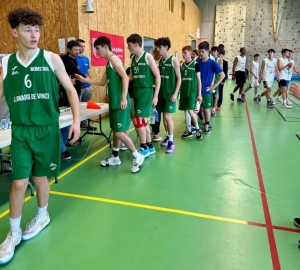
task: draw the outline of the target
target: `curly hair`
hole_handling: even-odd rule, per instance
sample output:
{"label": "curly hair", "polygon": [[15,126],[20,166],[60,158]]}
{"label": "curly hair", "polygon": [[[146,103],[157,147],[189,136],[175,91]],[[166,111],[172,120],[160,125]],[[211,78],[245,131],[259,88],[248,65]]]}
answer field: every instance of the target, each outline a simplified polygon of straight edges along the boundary
{"label": "curly hair", "polygon": [[160,46],[166,46],[168,47],[168,51],[171,47],[171,42],[169,38],[170,37],[160,37],[162,38],[157,38],[159,39],[155,40],[155,46],[159,47]]}
{"label": "curly hair", "polygon": [[10,25],[13,30],[21,24],[25,25],[29,25],[36,26],[34,25],[42,26],[43,24],[43,19],[42,15],[35,11],[31,9],[27,8],[18,8],[14,10],[10,11],[7,18]]}

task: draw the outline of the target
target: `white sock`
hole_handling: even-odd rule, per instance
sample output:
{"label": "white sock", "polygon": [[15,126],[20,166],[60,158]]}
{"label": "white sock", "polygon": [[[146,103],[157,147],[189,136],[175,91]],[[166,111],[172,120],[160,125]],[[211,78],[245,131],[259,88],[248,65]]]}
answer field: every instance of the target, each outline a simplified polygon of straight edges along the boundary
{"label": "white sock", "polygon": [[257,94],[255,94],[255,97],[257,97]]}
{"label": "white sock", "polygon": [[196,130],[199,130],[200,129],[198,124],[197,122],[195,126]]}
{"label": "white sock", "polygon": [[39,218],[45,217],[47,214],[47,210],[48,204],[44,207],[38,207],[38,210],[36,216]]}
{"label": "white sock", "polygon": [[117,148],[113,147],[113,151],[119,151],[119,148]]}
{"label": "white sock", "polygon": [[139,156],[139,152],[136,150],[133,152],[132,153],[133,157],[136,158]]}
{"label": "white sock", "polygon": [[215,107],[213,107],[212,110],[213,112],[215,109]]}
{"label": "white sock", "polygon": [[241,98],[241,95],[239,95],[239,98]]}
{"label": "white sock", "polygon": [[287,100],[285,99],[284,98],[283,103],[286,104]]}
{"label": "white sock", "polygon": [[12,219],[14,218],[10,218],[10,224],[11,232],[14,233],[19,233],[21,229],[20,225],[21,223],[21,217],[23,216],[21,216],[17,218]]}
{"label": "white sock", "polygon": [[189,111],[185,111],[185,115],[186,123],[187,130],[190,130],[191,132],[191,118],[189,113],[187,112]]}
{"label": "white sock", "polygon": [[168,135],[168,131],[166,131],[166,137],[170,136]]}
{"label": "white sock", "polygon": [[172,141],[173,143],[173,135],[169,135],[169,141]]}

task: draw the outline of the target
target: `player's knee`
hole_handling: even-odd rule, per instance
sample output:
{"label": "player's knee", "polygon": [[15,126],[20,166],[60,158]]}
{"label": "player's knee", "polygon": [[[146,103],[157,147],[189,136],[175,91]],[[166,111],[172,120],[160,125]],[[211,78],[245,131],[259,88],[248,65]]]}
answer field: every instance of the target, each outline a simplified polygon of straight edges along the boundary
{"label": "player's knee", "polygon": [[136,116],[133,118],[135,118],[136,128],[140,128],[144,127],[143,121],[144,120]]}
{"label": "player's knee", "polygon": [[25,192],[27,188],[28,184],[28,180],[15,180],[17,181],[13,181],[12,186],[13,186],[13,190],[20,191],[24,190],[23,191]]}

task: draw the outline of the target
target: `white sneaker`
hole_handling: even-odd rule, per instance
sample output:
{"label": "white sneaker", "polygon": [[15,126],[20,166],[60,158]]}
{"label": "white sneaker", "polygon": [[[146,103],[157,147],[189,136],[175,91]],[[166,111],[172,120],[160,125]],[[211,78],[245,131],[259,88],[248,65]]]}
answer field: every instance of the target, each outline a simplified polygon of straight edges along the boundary
{"label": "white sneaker", "polygon": [[283,101],[281,96],[278,96],[277,99],[278,102],[282,103]]}
{"label": "white sneaker", "polygon": [[119,157],[115,157],[111,154],[109,157],[104,160],[103,159],[100,163],[100,165],[105,167],[108,166],[117,166],[121,164],[121,161]]}
{"label": "white sneaker", "polygon": [[132,174],[133,173],[137,173],[136,172],[140,171],[140,170],[145,158],[145,156],[139,153],[138,157],[137,158],[133,158],[133,165],[131,169]]}
{"label": "white sneaker", "polygon": [[292,105],[291,101],[287,98],[286,103],[288,104],[286,105],[292,106]]}
{"label": "white sneaker", "polygon": [[129,149],[128,148],[124,143],[121,143],[120,148],[120,150],[124,151]]}
{"label": "white sneaker", "polygon": [[40,234],[43,229],[50,223],[50,218],[48,212],[47,215],[43,217],[39,218],[36,216],[27,224],[25,229],[22,234],[22,240],[29,240],[35,237],[39,234]]}
{"label": "white sneaker", "polygon": [[7,235],[6,239],[5,240],[0,246],[0,266],[1,264],[5,264],[7,263],[13,258],[14,254],[15,247],[19,244],[21,240],[21,236],[22,232],[20,228],[20,231],[21,232],[12,234],[11,230]]}
{"label": "white sneaker", "polygon": [[283,103],[283,107],[289,109],[293,108],[291,107],[293,106],[288,105],[287,103]]}

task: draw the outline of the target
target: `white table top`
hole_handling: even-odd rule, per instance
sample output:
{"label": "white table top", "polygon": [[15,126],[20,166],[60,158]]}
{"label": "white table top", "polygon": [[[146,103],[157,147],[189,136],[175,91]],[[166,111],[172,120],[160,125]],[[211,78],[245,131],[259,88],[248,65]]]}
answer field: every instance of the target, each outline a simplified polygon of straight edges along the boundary
{"label": "white table top", "polygon": [[[82,121],[108,112],[109,108],[107,103],[98,103],[96,104],[100,105],[101,109],[87,109],[86,106],[86,102],[81,102],[80,105],[80,120]],[[11,143],[11,129],[7,129],[7,130],[0,129],[0,148],[2,148],[10,145]],[[61,128],[68,126],[69,126],[73,123],[72,112],[72,110],[61,113],[60,116],[59,123]]]}

